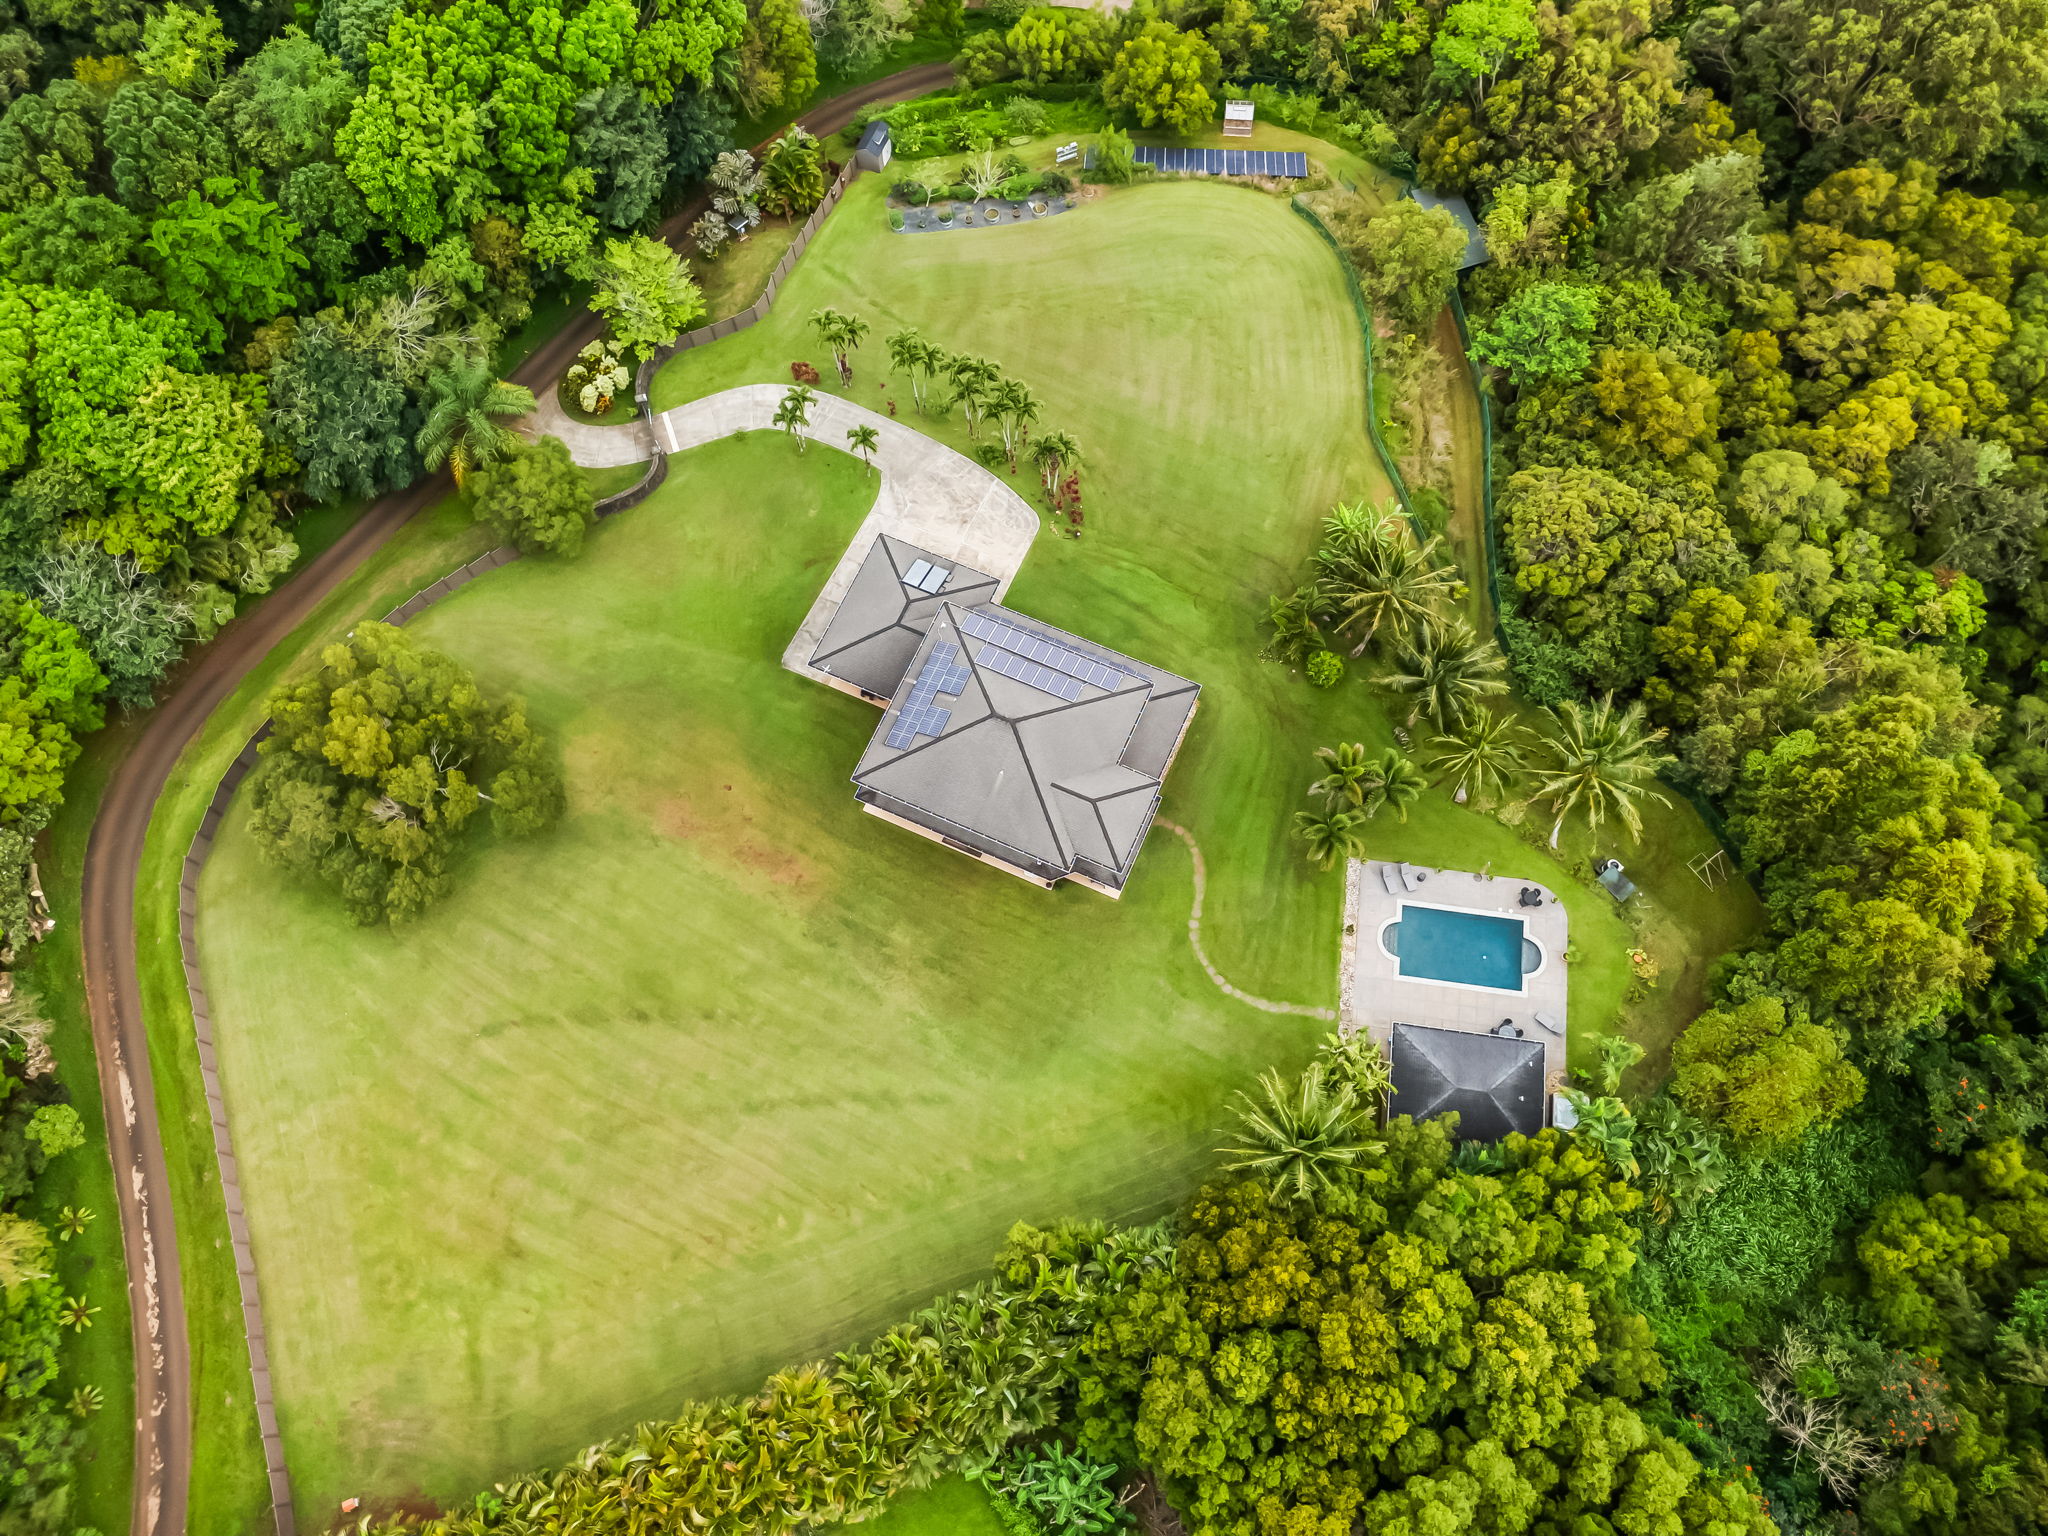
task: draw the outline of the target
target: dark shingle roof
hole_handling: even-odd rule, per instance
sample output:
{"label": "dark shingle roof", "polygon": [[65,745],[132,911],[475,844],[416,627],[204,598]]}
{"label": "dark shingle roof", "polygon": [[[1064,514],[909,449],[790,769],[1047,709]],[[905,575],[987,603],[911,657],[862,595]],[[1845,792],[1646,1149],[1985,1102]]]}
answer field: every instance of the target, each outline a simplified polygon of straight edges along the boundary
{"label": "dark shingle roof", "polygon": [[[952,601],[970,605],[994,599],[999,585],[996,578],[883,534],[876,538],[812,655],[809,664],[879,697],[892,697],[942,601]],[[903,578],[921,561],[947,568],[951,572],[940,592],[929,594],[907,586]]]}
{"label": "dark shingle roof", "polygon": [[[900,675],[915,679],[936,646],[957,646],[965,668],[958,694],[937,697],[948,717],[936,736],[920,735],[898,747],[889,738],[910,690],[900,690],[852,776],[858,789],[888,809],[1054,877],[1076,873],[1114,888],[1123,885],[1156,810],[1163,773],[1200,693],[1196,684],[989,603],[957,608],[949,598],[928,621],[927,632]],[[993,619],[1116,670],[1108,684],[1080,683],[1066,699],[996,669],[1005,651],[961,627],[968,612]]]}
{"label": "dark shingle roof", "polygon": [[1388,1112],[1419,1120],[1451,1112],[1459,1113],[1459,1136],[1464,1140],[1495,1141],[1512,1132],[1532,1135],[1542,1129],[1544,1108],[1543,1047],[1540,1041],[1397,1023],[1392,1034],[1391,1065],[1395,1092]]}

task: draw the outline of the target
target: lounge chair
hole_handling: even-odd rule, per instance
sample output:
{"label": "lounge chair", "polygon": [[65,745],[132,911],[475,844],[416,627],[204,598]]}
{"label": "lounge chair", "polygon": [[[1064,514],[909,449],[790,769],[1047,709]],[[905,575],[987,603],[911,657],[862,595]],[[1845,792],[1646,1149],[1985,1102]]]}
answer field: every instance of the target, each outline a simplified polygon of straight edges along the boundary
{"label": "lounge chair", "polygon": [[1404,893],[1400,878],[1394,866],[1382,863],[1378,866],[1383,886],[1388,895],[1397,897]]}
{"label": "lounge chair", "polygon": [[1403,862],[1399,867],[1400,879],[1406,891],[1411,893],[1417,890],[1427,877],[1426,872]]}
{"label": "lounge chair", "polygon": [[1546,1013],[1539,1010],[1534,1013],[1533,1017],[1537,1025],[1551,1034],[1562,1037],[1564,1032],[1557,1022]]}

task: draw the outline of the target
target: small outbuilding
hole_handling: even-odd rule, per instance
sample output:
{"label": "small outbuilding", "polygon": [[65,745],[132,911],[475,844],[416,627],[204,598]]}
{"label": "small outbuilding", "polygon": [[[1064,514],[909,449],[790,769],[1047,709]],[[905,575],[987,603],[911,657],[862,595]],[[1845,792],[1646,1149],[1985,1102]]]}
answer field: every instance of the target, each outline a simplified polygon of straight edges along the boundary
{"label": "small outbuilding", "polygon": [[1490,261],[1484,233],[1465,198],[1456,195],[1441,196],[1418,187],[1411,187],[1407,195],[1424,208],[1442,208],[1454,217],[1466,234],[1467,245],[1458,268],[1462,272]]}
{"label": "small outbuilding", "polygon": [[1250,137],[1253,131],[1255,114],[1255,104],[1248,100],[1228,100],[1225,104],[1222,130],[1223,136]]}
{"label": "small outbuilding", "polygon": [[887,120],[877,119],[864,130],[858,142],[855,153],[855,164],[861,171],[880,171],[889,164],[893,153],[893,140]]}
{"label": "small outbuilding", "polygon": [[1407,1115],[1419,1121],[1450,1112],[1460,1115],[1458,1134],[1461,1140],[1493,1142],[1513,1132],[1532,1136],[1543,1128],[1545,1117],[1544,1046],[1539,1040],[1498,1033],[1479,1033],[1401,1023],[1392,1028],[1390,1059],[1394,1091],[1388,1114]]}

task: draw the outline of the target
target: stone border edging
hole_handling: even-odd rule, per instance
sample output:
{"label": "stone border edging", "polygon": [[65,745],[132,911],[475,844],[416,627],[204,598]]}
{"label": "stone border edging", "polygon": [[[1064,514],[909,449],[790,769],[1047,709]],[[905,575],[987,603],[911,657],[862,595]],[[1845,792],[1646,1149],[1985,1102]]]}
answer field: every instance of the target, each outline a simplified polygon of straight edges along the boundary
{"label": "stone border edging", "polygon": [[1310,1005],[1275,1001],[1253,995],[1231,984],[1210,960],[1201,942],[1200,929],[1206,886],[1206,867],[1199,847],[1189,830],[1163,817],[1156,818],[1156,824],[1181,838],[1192,854],[1194,895],[1188,926],[1191,948],[1213,984],[1228,996],[1267,1013],[1294,1015],[1327,1021],[1338,1020],[1336,1010]]}

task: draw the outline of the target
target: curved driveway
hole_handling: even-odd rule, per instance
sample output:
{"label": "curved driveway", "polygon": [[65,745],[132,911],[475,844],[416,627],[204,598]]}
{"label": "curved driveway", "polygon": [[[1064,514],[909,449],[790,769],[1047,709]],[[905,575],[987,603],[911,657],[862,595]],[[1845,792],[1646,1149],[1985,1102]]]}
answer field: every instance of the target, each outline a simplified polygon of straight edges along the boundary
{"label": "curved driveway", "polygon": [[[108,1129],[130,1290],[136,1370],[136,1460],[131,1536],[182,1536],[186,1528],[193,1446],[191,1366],[174,1211],[151,1069],[137,961],[136,890],[151,814],[184,751],[215,708],[231,695],[255,666],[399,528],[448,492],[443,475],[371,503],[336,543],[193,655],[109,778],[89,840],[82,877],[81,912],[84,979]],[[840,130],[864,103],[920,95],[951,82],[950,65],[932,64],[901,72],[822,104],[799,120],[820,137]],[[584,312],[531,354],[513,376],[541,393],[548,392],[579,349],[599,333],[599,321]],[[703,207],[695,200],[663,223],[662,237],[675,244]],[[288,1533],[289,1509],[281,1511],[280,1524]]]}

